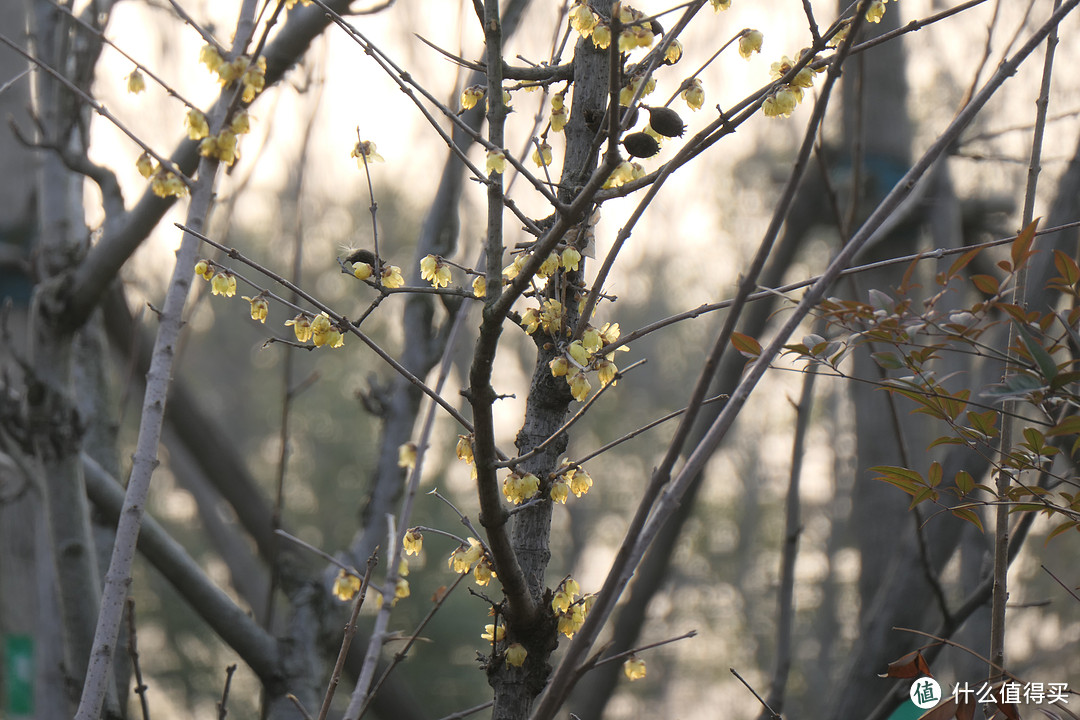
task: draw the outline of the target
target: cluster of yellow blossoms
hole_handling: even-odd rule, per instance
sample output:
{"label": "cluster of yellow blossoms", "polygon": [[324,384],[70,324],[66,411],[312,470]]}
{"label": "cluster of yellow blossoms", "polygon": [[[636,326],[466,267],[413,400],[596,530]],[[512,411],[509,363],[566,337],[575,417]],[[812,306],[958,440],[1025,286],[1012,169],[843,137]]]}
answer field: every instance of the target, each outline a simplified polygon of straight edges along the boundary
{"label": "cluster of yellow blossoms", "polygon": [[[344,339],[342,332],[334,326],[328,314],[324,312],[314,316],[302,312],[292,319],[285,322],[285,326],[291,326],[298,341],[302,343],[310,342],[317,347],[326,346],[333,348],[343,347]],[[228,298],[236,296],[237,288],[236,276],[230,271],[219,267],[209,259],[200,259],[195,266],[195,274],[210,282],[212,295],[221,295]],[[243,300],[249,301],[251,318],[265,324],[269,311],[269,301],[265,290],[253,297],[243,296]]]}
{"label": "cluster of yellow blossoms", "polygon": [[[762,107],[763,113],[768,117],[789,117],[804,97],[803,89],[813,87],[813,75],[821,70],[816,71],[807,66],[801,69],[790,82],[775,89],[765,100]],[[795,63],[785,54],[779,62],[772,63],[770,70],[771,77],[775,80],[784,76],[792,69]]]}
{"label": "cluster of yellow blossoms", "polygon": [[451,553],[448,559],[448,566],[454,573],[463,574],[472,572],[476,583],[481,586],[487,586],[496,575],[490,559],[485,552],[482,544],[476,538],[468,537],[467,544],[462,544]]}
{"label": "cluster of yellow blossoms", "polygon": [[[587,327],[580,340],[573,341],[566,348],[564,353],[551,361],[549,367],[554,377],[565,377],[574,398],[580,402],[586,398],[591,388],[586,372],[594,369],[602,387],[616,381],[618,369],[614,361],[614,351],[600,355],[599,351],[604,347],[613,343],[618,339],[620,332],[618,323],[606,323],[598,330],[591,325]],[[629,350],[624,345],[616,350]]]}
{"label": "cluster of yellow blossoms", "polygon": [[595,599],[595,595],[580,596],[580,587],[576,580],[568,576],[558,587],[552,600],[551,606],[557,618],[557,630],[570,639],[581,628]]}

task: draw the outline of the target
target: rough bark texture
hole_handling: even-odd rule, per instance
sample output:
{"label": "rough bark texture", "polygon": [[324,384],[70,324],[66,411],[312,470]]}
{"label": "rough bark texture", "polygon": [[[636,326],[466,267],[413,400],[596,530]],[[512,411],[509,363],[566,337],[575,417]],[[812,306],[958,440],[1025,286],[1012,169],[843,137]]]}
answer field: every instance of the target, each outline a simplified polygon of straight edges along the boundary
{"label": "rough bark texture", "polygon": [[[541,611],[527,628],[508,623],[506,643],[520,642],[528,652],[523,668],[510,667],[502,662],[489,669],[495,691],[495,706],[492,717],[496,720],[526,718],[551,669],[547,659],[557,646],[556,623],[550,608],[551,593],[546,586],[545,575],[550,556],[551,501],[547,499],[552,477],[567,446],[568,438],[564,433],[542,451],[521,464],[519,472],[535,474],[541,480],[539,493],[544,499],[515,514],[512,521],[511,542],[526,579],[528,591]],[[597,49],[590,40],[580,40],[575,48],[573,90],[570,115],[565,131],[567,145],[558,199],[570,203],[599,165],[595,142],[608,104],[609,52]],[[552,338],[538,337],[538,350],[523,423],[516,439],[516,448],[520,454],[527,453],[551,437],[566,420],[572,397],[565,379],[552,377],[549,362],[564,352]],[[579,322],[573,288],[581,274],[560,272],[548,281],[545,297],[561,301],[566,313],[564,327],[571,330]],[[609,10],[595,8],[606,16]]]}

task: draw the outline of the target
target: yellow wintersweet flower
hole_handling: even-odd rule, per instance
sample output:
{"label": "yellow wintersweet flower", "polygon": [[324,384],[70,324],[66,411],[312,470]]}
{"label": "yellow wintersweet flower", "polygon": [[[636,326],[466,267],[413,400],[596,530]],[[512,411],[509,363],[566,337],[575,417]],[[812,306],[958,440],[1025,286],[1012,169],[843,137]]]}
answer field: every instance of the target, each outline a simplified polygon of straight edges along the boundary
{"label": "yellow wintersweet flower", "polygon": [[794,63],[787,55],[783,55],[780,61],[772,63],[770,66],[770,77],[773,79],[779,79],[789,72],[792,68]]}
{"label": "yellow wintersweet flower", "polygon": [[745,59],[749,59],[752,53],[756,52],[760,53],[763,41],[763,35],[758,29],[749,29],[743,33],[739,40],[738,47],[739,54]]}
{"label": "yellow wintersweet flower", "polygon": [[587,398],[591,389],[591,385],[588,380],[583,371],[579,371],[569,378],[569,382],[571,393],[575,400],[582,402]]}
{"label": "yellow wintersweet flower", "polygon": [[419,556],[422,549],[423,537],[421,533],[414,529],[410,529],[403,537],[403,547],[407,555]]}
{"label": "yellow wintersweet flower", "polygon": [[560,259],[559,255],[551,252],[537,270],[537,276],[541,278],[547,278],[554,274],[559,269],[560,263]]}
{"label": "yellow wintersweet flower", "polygon": [[487,152],[486,167],[487,174],[501,174],[505,171],[506,163],[506,158],[505,153],[501,150],[490,150]]}
{"label": "yellow wintersweet flower", "polygon": [[496,574],[488,561],[486,557],[482,557],[473,569],[474,579],[477,585],[482,586],[487,586],[490,582],[492,578],[496,577]]}
{"label": "yellow wintersweet flower", "polygon": [[136,161],[136,167],[142,177],[149,179],[154,174],[154,163],[152,158],[148,152],[143,152]]}
{"label": "yellow wintersweet flower", "polygon": [[509,281],[514,279],[519,275],[526,260],[526,256],[522,254],[515,257],[514,261],[511,264],[504,268],[502,272],[504,280]]}
{"label": "yellow wintersweet flower", "polygon": [[355,262],[353,265],[353,276],[360,280],[366,280],[373,274],[374,270],[371,264],[363,262]]}
{"label": "yellow wintersweet flower", "polygon": [[574,493],[575,497],[580,497],[588,492],[593,485],[593,481],[590,475],[582,468],[578,468],[567,471],[564,475],[568,481],[570,491]]}
{"label": "yellow wintersweet flower", "polygon": [[[332,348],[337,348],[343,346],[343,337],[340,331],[332,325],[329,317],[324,311],[311,322],[310,329],[310,338],[313,344],[317,347],[327,345]],[[299,338],[299,332],[297,329],[297,334]]]}
{"label": "yellow wintersweet flower", "polygon": [[208,136],[209,130],[205,115],[197,109],[191,108],[186,115],[185,124],[189,139],[194,140],[200,140]]}
{"label": "yellow wintersweet flower", "polygon": [[695,77],[690,83],[688,87],[682,91],[681,96],[683,99],[692,110],[698,110],[703,106],[704,100],[704,93],[701,80]]}
{"label": "yellow wintersweet flower", "polygon": [[[289,10],[293,8],[296,4],[297,0],[285,0],[285,9]],[[300,0],[302,6],[308,6],[313,4],[313,0]]]}
{"label": "yellow wintersweet flower", "polygon": [[332,593],[338,599],[346,602],[351,600],[359,593],[361,586],[361,578],[342,569],[341,568],[333,584]]}
{"label": "yellow wintersweet flower", "polygon": [[399,446],[398,453],[398,467],[411,469],[415,468],[417,457],[417,445],[413,442],[406,442]]}
{"label": "yellow wintersweet flower", "polygon": [[618,187],[629,182],[633,179],[634,171],[633,165],[628,161],[624,160],[614,169],[602,187],[607,188],[613,188]]}
{"label": "yellow wintersweet flower", "polygon": [[625,661],[623,667],[624,673],[629,680],[635,681],[646,676],[646,666],[645,661],[639,658],[635,655],[633,655]]}
{"label": "yellow wintersweet flower", "polygon": [[285,322],[285,326],[292,326],[298,342],[305,343],[311,339],[313,333],[312,328],[312,321],[311,317],[304,313],[300,313],[292,319]]}
{"label": "yellow wintersweet flower", "polygon": [[504,480],[503,485],[503,494],[510,501],[516,505],[529,499],[535,495],[539,487],[539,478],[530,472],[524,475],[512,471]]}
{"label": "yellow wintersweet flower", "polygon": [[507,664],[516,667],[521,667],[527,656],[527,650],[519,643],[513,643],[506,649],[506,660]]}
{"label": "yellow wintersweet flower", "polygon": [[598,378],[602,386],[605,386],[616,381],[618,369],[614,362],[606,358],[600,360],[597,366]]}
{"label": "yellow wintersweet flower", "polygon": [[526,333],[531,335],[537,330],[540,324],[540,314],[536,308],[529,308],[522,316],[520,322],[521,326],[525,329]]}
{"label": "yellow wintersweet flower", "polygon": [[552,484],[549,493],[551,500],[556,503],[565,504],[568,498],[569,492],[569,485],[561,475]]}
{"label": "yellow wintersweet flower", "polygon": [[359,141],[351,152],[350,157],[357,158],[358,166],[362,169],[367,163],[376,162],[384,162],[383,157],[376,152],[376,144],[371,141]]}
{"label": "yellow wintersweet flower", "polygon": [[201,259],[196,264],[194,270],[196,275],[197,275],[208,281],[210,281],[213,277],[215,272],[212,264],[209,260]]}
{"label": "yellow wintersweet flower", "polygon": [[800,89],[805,88],[811,88],[813,85],[813,80],[814,72],[808,67],[803,67],[792,80],[789,87]]}
{"label": "yellow wintersweet flower", "polygon": [[550,100],[550,103],[552,110],[557,110],[565,107],[565,96],[566,90],[564,90],[553,94]]}
{"label": "yellow wintersweet flower", "polygon": [[173,172],[162,172],[160,169],[151,180],[151,190],[159,197],[182,197],[188,195],[188,188]]}
{"label": "yellow wintersweet flower", "polygon": [[540,318],[543,329],[550,334],[556,334],[561,328],[563,323],[564,309],[562,304],[558,300],[548,299],[543,302]]}
{"label": "yellow wintersweet flower", "polygon": [[482,298],[486,296],[486,279],[483,275],[475,277],[472,284],[473,293],[476,298]]}
{"label": "yellow wintersweet flower", "polygon": [[[621,106],[629,106],[630,103],[642,82],[642,77],[639,75],[632,78],[628,84],[620,90],[619,101]],[[640,97],[643,98],[650,94],[655,90],[656,84],[656,78],[650,77],[645,83],[644,89],[642,91]]]}
{"label": "yellow wintersweet flower", "polygon": [[209,43],[200,48],[199,58],[199,62],[205,65],[210,72],[215,72],[220,68],[224,61],[217,49],[214,45]]}
{"label": "yellow wintersweet flower", "polygon": [[589,37],[598,23],[600,18],[588,6],[585,1],[579,1],[570,12],[570,26],[584,38]]}
{"label": "yellow wintersweet flower", "polygon": [[600,330],[601,339],[605,345],[607,345],[617,341],[620,335],[620,328],[619,323],[604,323]]}
{"label": "yellow wintersweet flower", "polygon": [[469,572],[473,564],[479,560],[483,553],[482,547],[477,539],[470,537],[467,540],[469,544],[467,548],[464,544],[460,546],[452,552],[448,559],[448,565],[455,573],[464,574]]}
{"label": "yellow wintersweet flower", "polygon": [[762,109],[764,114],[768,117],[789,117],[795,109],[798,103],[798,97],[793,89],[789,86],[784,86],[771,95],[764,101]]}
{"label": "yellow wintersweet flower", "polygon": [[403,287],[405,283],[400,267],[393,265],[388,265],[383,268],[381,275],[382,285],[387,288],[392,289]]}
{"label": "yellow wintersweet flower", "polygon": [[497,642],[502,640],[505,635],[505,626],[501,625],[496,627],[494,624],[485,624],[485,631],[481,637],[485,640]]}
{"label": "yellow wintersweet flower", "polygon": [[472,442],[472,435],[459,435],[455,451],[456,455],[458,459],[470,464],[474,461]]}
{"label": "yellow wintersweet flower", "polygon": [[584,623],[586,613],[583,606],[579,603],[574,605],[569,611],[559,617],[557,627],[559,632],[570,638],[579,630]]}
{"label": "yellow wintersweet flower", "polygon": [[549,362],[549,367],[552,373],[553,377],[564,377],[569,373],[570,365],[566,358],[562,354]]}
{"label": "yellow wintersweet flower", "polygon": [[580,343],[586,351],[590,354],[597,352],[602,346],[602,341],[600,331],[590,325],[588,325],[582,335]]}
{"label": "yellow wintersweet flower", "polygon": [[269,308],[269,304],[265,296],[259,295],[255,297],[242,296],[242,299],[247,300],[250,304],[251,318],[265,324]]}
{"label": "yellow wintersweet flower", "polygon": [[729,9],[732,0],[710,0],[710,1],[715,12],[719,13],[721,11]]}
{"label": "yellow wintersweet flower", "polygon": [[479,100],[485,95],[486,89],[481,85],[477,84],[466,88],[461,93],[460,102],[463,110],[468,110],[474,107]]}
{"label": "yellow wintersweet flower", "polygon": [[237,285],[235,277],[232,273],[226,271],[216,273],[211,280],[212,295],[223,295],[226,297],[233,297],[236,292]]}
{"label": "yellow wintersweet flower", "polygon": [[541,142],[537,148],[532,152],[532,161],[539,167],[549,166],[552,162],[552,147],[546,140]]}
{"label": "yellow wintersweet flower", "polygon": [[683,52],[683,47],[681,43],[678,39],[674,39],[668,46],[665,51],[664,60],[666,64],[671,65],[675,64],[681,59]]}
{"label": "yellow wintersweet flower", "polygon": [[136,67],[127,77],[127,90],[129,93],[136,94],[143,92],[146,87],[145,79],[142,73]]}
{"label": "yellow wintersweet flower", "polygon": [[593,29],[591,35],[592,41],[595,47],[599,49],[606,49],[610,46],[611,38],[611,29],[607,22],[600,20]]}
{"label": "yellow wintersweet flower", "polygon": [[569,110],[564,106],[552,110],[550,121],[552,131],[557,132],[561,132],[565,127],[569,118]]}
{"label": "yellow wintersweet flower", "polygon": [[231,166],[239,157],[237,150],[237,136],[231,129],[224,129],[216,136],[216,156],[221,162],[227,166]]}
{"label": "yellow wintersweet flower", "polygon": [[590,354],[584,346],[581,340],[576,340],[569,345],[568,350],[571,357],[579,367],[586,367],[590,361]]}
{"label": "yellow wintersweet flower", "polygon": [[250,132],[250,114],[245,110],[240,110],[234,117],[230,125],[231,131],[237,135],[241,135]]}
{"label": "yellow wintersweet flower", "polygon": [[242,101],[246,103],[251,103],[258,93],[262,92],[265,86],[265,81],[266,61],[265,56],[260,56],[254,65],[249,64],[247,68],[243,71],[242,81],[244,88],[242,95]]}
{"label": "yellow wintersweet flower", "polygon": [[421,278],[427,280],[436,288],[442,288],[448,286],[451,280],[451,273],[450,266],[443,261],[441,257],[429,254],[422,259],[420,264],[421,274]]}
{"label": "yellow wintersweet flower", "polygon": [[574,271],[578,270],[581,254],[576,248],[568,247],[561,253],[561,263],[564,269],[568,271]]}
{"label": "yellow wintersweet flower", "polygon": [[874,0],[867,9],[866,14],[866,21],[879,24],[885,12],[885,4],[887,0]]}

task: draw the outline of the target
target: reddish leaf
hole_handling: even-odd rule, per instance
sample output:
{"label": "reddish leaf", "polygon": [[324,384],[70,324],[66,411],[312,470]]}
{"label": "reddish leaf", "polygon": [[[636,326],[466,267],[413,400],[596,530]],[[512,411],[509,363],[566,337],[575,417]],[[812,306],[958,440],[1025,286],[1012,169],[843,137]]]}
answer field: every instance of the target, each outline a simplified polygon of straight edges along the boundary
{"label": "reddish leaf", "polygon": [[950,277],[955,276],[959,271],[965,267],[978,255],[982,248],[975,248],[964,253],[949,267],[947,274]]}
{"label": "reddish leaf", "polygon": [[1048,535],[1044,544],[1049,543],[1052,539],[1069,530],[1080,527],[1080,522],[1076,521],[1066,521],[1053,529]]}
{"label": "reddish leaf", "polygon": [[1080,267],[1072,257],[1062,251],[1054,249],[1054,264],[1061,276],[1065,284],[1072,286],[1080,282]]}
{"label": "reddish leaf", "polygon": [[1031,247],[1036,231],[1040,219],[1035,219],[1017,235],[1011,246],[1011,255],[1013,266],[1017,268],[1022,267],[1034,252]]}
{"label": "reddish leaf", "polygon": [[931,465],[928,472],[927,481],[931,487],[936,487],[941,481],[943,474],[942,466],[935,460]]}
{"label": "reddish leaf", "polygon": [[956,508],[951,511],[955,517],[968,521],[978,528],[980,532],[985,532],[984,528],[978,514],[969,508]]}
{"label": "reddish leaf", "polygon": [[899,678],[903,679],[920,677],[924,676],[933,677],[928,665],[920,650],[905,655],[889,664],[886,673],[878,675],[883,678]]}
{"label": "reddish leaf", "polygon": [[733,331],[730,342],[741,353],[755,357],[760,356],[762,349],[758,341],[748,335]]}
{"label": "reddish leaf", "polygon": [[992,276],[984,274],[973,275],[971,279],[976,288],[985,294],[993,296],[997,294],[1000,286],[998,280]]}
{"label": "reddish leaf", "polygon": [[1046,435],[1051,437],[1055,436],[1076,434],[1080,433],[1080,416],[1070,416],[1047,431]]}

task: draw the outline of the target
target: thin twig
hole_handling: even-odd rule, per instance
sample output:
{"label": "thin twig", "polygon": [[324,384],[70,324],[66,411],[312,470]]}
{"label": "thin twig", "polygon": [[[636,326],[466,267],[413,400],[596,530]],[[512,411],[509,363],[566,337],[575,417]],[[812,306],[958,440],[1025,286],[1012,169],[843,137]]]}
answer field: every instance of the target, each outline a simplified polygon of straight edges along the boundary
{"label": "thin twig", "polygon": [[772,709],[768,704],[754,689],[734,668],[729,668],[729,670],[754,696],[769,714],[769,718],[773,720],[781,720],[781,716]]}
{"label": "thin twig", "polygon": [[131,660],[136,682],[134,691],[138,696],[143,720],[149,720],[150,714],[146,693],[148,686],[144,683],[139,658],[135,617],[135,599],[130,597],[127,600],[128,646],[128,652]]}
{"label": "thin twig", "polygon": [[227,714],[227,703],[233,675],[238,667],[235,663],[226,667],[226,676],[221,698],[217,705],[218,713],[218,720],[225,720]]}
{"label": "thin twig", "polygon": [[364,602],[374,568],[377,563],[377,549],[369,557],[359,591],[355,599],[349,620],[344,632],[340,649],[318,716],[318,720],[325,720],[329,712],[332,700],[339,683],[351,643],[357,631],[356,621],[360,610]]}

